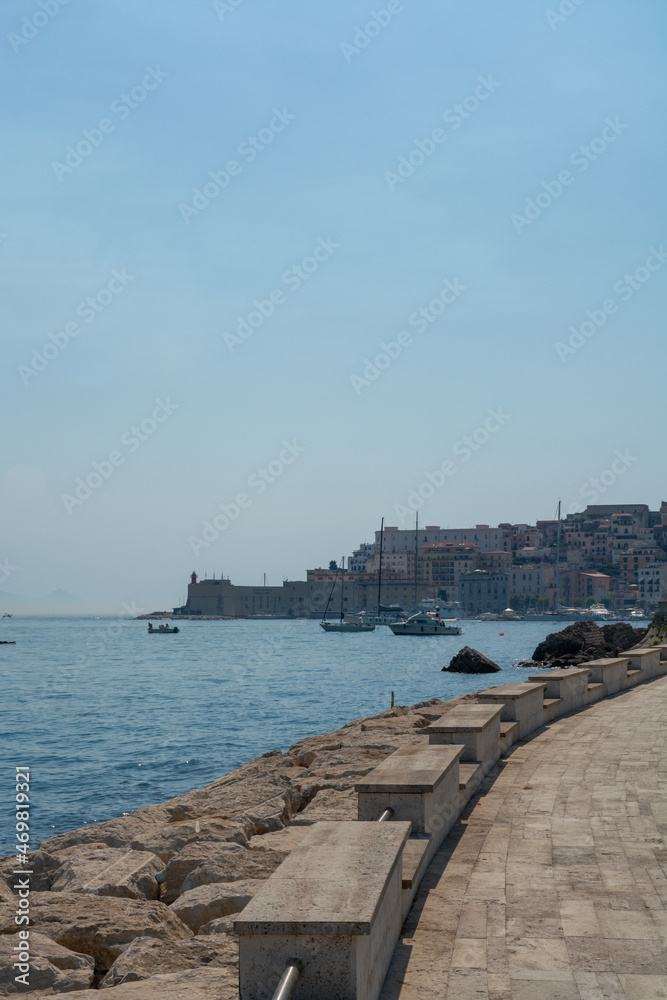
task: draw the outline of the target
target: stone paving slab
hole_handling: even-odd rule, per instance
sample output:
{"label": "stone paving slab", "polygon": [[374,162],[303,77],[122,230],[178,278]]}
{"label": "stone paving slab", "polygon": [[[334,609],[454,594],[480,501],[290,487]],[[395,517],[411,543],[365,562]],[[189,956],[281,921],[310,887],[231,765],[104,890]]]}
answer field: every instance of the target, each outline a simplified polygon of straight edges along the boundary
{"label": "stone paving slab", "polygon": [[489,775],[428,869],[403,928],[380,1000],[667,1000],[667,677],[591,705],[584,711],[556,721],[530,740],[516,745]]}

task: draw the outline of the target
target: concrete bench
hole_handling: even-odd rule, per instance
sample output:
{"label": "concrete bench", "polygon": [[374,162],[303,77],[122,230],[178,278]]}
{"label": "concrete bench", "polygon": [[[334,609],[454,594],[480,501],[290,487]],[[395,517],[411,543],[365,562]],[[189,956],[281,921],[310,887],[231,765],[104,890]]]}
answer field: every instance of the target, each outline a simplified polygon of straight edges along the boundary
{"label": "concrete bench", "polygon": [[426,835],[422,837],[413,837],[407,840],[403,848],[402,863],[402,889],[416,891],[429,863],[429,853],[431,837]]}
{"label": "concrete bench", "polygon": [[467,762],[471,761],[481,763],[487,772],[500,756],[500,718],[503,706],[484,704],[465,703],[454,708],[422,731],[428,734],[430,745],[463,745],[463,752],[460,759]]}
{"label": "concrete bench", "polygon": [[544,707],[545,722],[574,710],[584,707],[587,702],[587,692],[590,674],[588,668],[581,668],[552,670],[529,678],[535,682],[540,681],[546,684]]}
{"label": "concrete bench", "polygon": [[393,810],[392,821],[410,821],[413,835],[433,835],[429,849],[429,860],[458,817],[459,797],[459,760],[464,750],[464,746],[432,747],[421,749],[406,748],[391,755],[354,785],[358,796],[358,817],[360,821],[376,821],[388,807]]}
{"label": "concrete bench", "polygon": [[516,721],[501,721],[500,726],[500,747],[501,755],[507,751],[519,738],[519,723]]}
{"label": "concrete bench", "polygon": [[641,676],[637,677],[635,682],[640,681],[649,680],[662,675],[663,671],[660,666],[661,660],[661,653],[658,647],[639,647],[626,651],[623,655],[629,659],[629,670],[637,670],[641,671]]}
{"label": "concrete bench", "polygon": [[543,724],[543,701],[546,683],[529,683],[521,682],[508,684],[482,690],[477,695],[477,700],[482,703],[492,703],[501,707],[501,722],[519,722],[517,739],[521,739]]}
{"label": "concrete bench", "polygon": [[[629,661],[627,657],[611,657],[587,661],[584,665],[590,672],[590,681],[594,684],[603,684],[606,697],[625,689],[627,685],[627,672]],[[591,687],[589,682],[589,692]]]}
{"label": "concrete bench", "polygon": [[409,822],[360,823],[356,822],[321,822],[316,824],[264,884],[235,921],[234,927],[239,936],[239,980],[241,1000],[262,1000],[272,995],[286,966],[296,961],[303,965],[297,991],[298,1000],[377,1000],[400,932],[403,917],[402,898],[402,853],[410,831]]}
{"label": "concrete bench", "polygon": [[484,776],[484,770],[483,765],[479,762],[469,762],[459,764],[459,790],[461,794],[461,809],[466,804],[479,787]]}
{"label": "concrete bench", "polygon": [[587,687],[586,704],[590,704],[603,699],[607,696],[606,685],[602,682],[589,682]]}
{"label": "concrete bench", "polygon": [[543,725],[549,722],[563,714],[563,698],[549,698],[545,697],[543,701]]}

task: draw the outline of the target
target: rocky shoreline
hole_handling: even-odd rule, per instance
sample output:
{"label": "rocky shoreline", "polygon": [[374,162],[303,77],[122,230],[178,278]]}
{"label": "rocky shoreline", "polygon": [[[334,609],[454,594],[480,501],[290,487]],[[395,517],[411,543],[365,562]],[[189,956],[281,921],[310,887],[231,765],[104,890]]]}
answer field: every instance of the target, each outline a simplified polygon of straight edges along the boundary
{"label": "rocky shoreline", "polygon": [[[232,921],[313,824],[322,820],[357,820],[356,782],[397,749],[423,746],[423,729],[455,704],[476,699],[472,692],[447,701],[433,699],[350,722],[334,732],[301,740],[286,752],[270,751],[201,788],[103,823],[87,826],[47,839],[28,857],[30,926],[17,924],[21,896],[15,855],[0,859],[0,996],[44,997],[68,992],[74,1000],[92,989],[118,989],[118,1000],[143,1000],[186,996],[191,1000],[238,1000],[238,943]],[[659,642],[659,634],[622,625],[598,627],[593,622],[579,622],[547,637],[527,664],[537,667],[574,665],[587,659],[618,654],[637,644]],[[28,986],[17,986],[14,963],[28,952]]]}
{"label": "rocky shoreline", "polygon": [[377,715],[353,721],[334,732],[301,740],[287,751],[273,750],[228,773],[207,786],[125,816],[51,837],[29,856],[30,869],[29,991],[16,985],[14,967],[19,928],[14,921],[18,903],[15,856],[0,858],[0,996],[42,997],[67,992],[75,998],[92,989],[119,988],[119,999],[182,995],[230,1000],[238,996],[238,943],[232,929],[232,915],[237,914],[316,821],[357,819],[355,782],[400,747],[424,745],[420,730],[442,715],[446,707],[475,698],[467,694],[446,702],[436,699],[407,707],[398,706]]}

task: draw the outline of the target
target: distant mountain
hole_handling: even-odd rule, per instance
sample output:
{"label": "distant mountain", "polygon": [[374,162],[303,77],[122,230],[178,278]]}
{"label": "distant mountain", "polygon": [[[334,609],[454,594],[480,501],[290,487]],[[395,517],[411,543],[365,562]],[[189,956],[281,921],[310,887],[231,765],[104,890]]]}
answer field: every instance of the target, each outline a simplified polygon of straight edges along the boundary
{"label": "distant mountain", "polygon": [[62,589],[56,589],[44,597],[36,598],[30,598],[0,590],[0,614],[7,612],[23,612],[27,614],[58,613],[75,612],[84,607],[84,601]]}
{"label": "distant mountain", "polygon": [[42,599],[38,599],[39,603],[51,602],[81,605],[84,603],[81,599],[61,589],[56,589]]}

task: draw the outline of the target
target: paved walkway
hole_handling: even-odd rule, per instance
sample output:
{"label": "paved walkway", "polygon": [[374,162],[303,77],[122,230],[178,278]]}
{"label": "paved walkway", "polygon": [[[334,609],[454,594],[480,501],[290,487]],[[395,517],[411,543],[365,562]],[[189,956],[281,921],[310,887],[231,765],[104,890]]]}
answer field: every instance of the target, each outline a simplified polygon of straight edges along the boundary
{"label": "paved walkway", "polygon": [[662,678],[555,722],[530,741],[518,745],[489,777],[482,793],[473,799],[461,822],[437,854],[421,886],[399,941],[381,1000],[655,1000],[667,998],[667,678]]}

